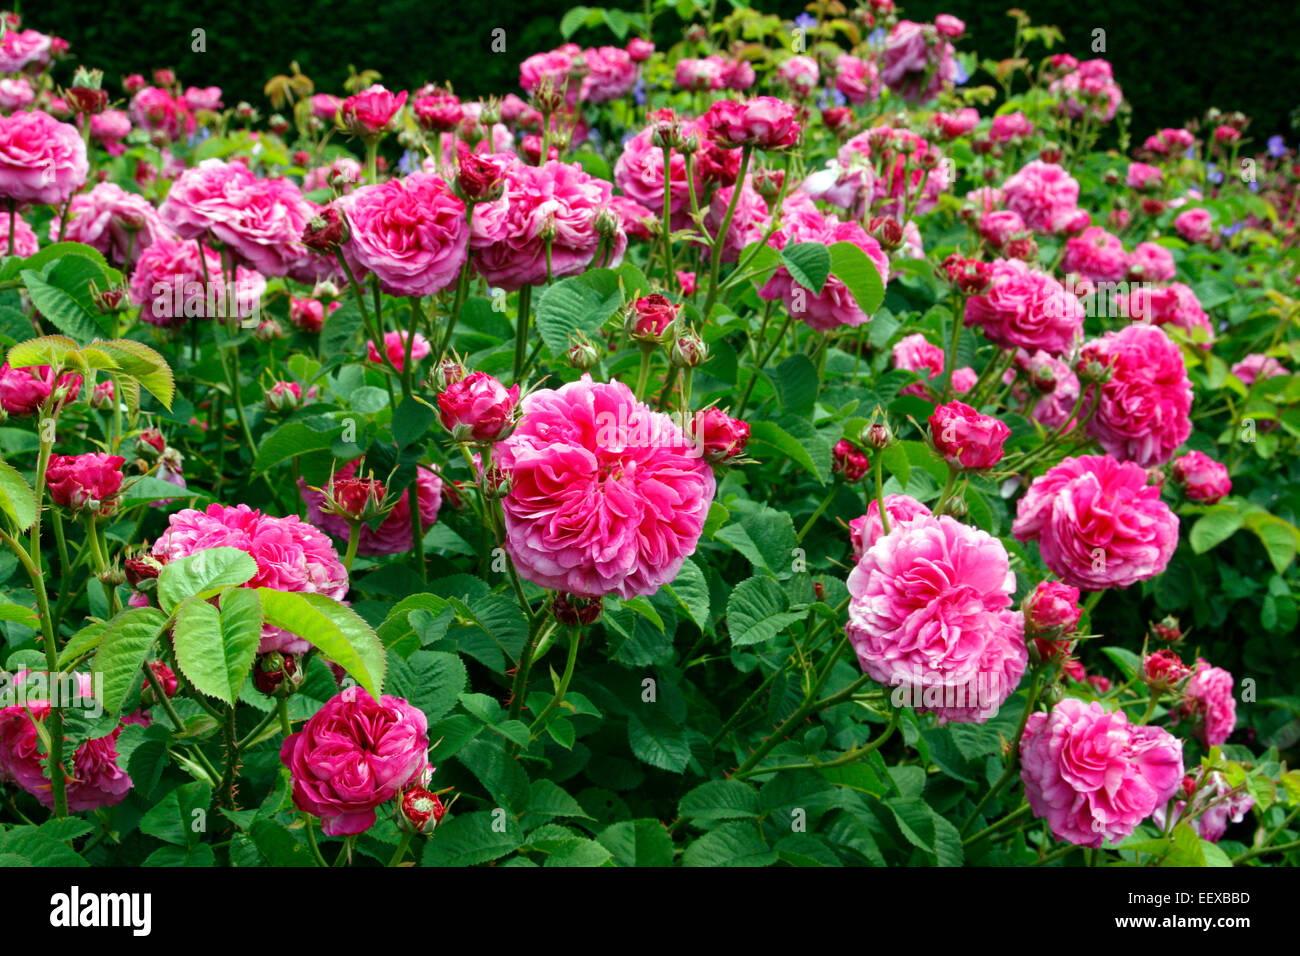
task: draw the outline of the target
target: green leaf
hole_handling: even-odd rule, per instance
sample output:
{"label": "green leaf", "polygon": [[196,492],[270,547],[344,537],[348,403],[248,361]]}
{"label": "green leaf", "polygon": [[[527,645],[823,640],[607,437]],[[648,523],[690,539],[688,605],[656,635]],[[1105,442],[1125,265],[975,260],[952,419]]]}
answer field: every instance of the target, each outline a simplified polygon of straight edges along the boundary
{"label": "green leaf", "polygon": [[233,588],[222,594],[220,610],[199,597],[192,597],[180,605],[173,633],[177,664],[197,690],[233,706],[252,667],[261,638],[262,612],[257,592],[247,588]]}
{"label": "green leaf", "polygon": [[211,803],[211,787],[204,783],[195,781],[178,787],[171,791],[139,820],[139,830],[143,833],[177,846],[187,846],[199,843],[201,834],[207,831],[203,818]]}
{"label": "green leaf", "polygon": [[427,403],[415,397],[411,397],[402,401],[393,414],[392,429],[395,443],[400,450],[415,443],[425,436],[437,417],[436,410]]}
{"label": "green leaf", "polygon": [[831,273],[849,289],[861,311],[870,318],[879,308],[884,298],[884,285],[877,267],[861,248],[852,242],[843,241],[833,244],[830,248]]}
{"label": "green leaf", "polygon": [[257,573],[257,562],[244,551],[229,546],[206,549],[165,565],[158,578],[157,593],[160,607],[169,613],[183,601],[192,596],[206,594],[220,588],[244,584]]}
{"label": "green leaf", "polygon": [[1245,517],[1236,507],[1229,505],[1216,507],[1201,516],[1192,527],[1189,536],[1189,541],[1194,552],[1198,554],[1206,552],[1224,541],[1242,527]]}
{"label": "green leaf", "polygon": [[609,850],[616,864],[622,867],[671,867],[673,860],[673,845],[671,837],[661,822],[653,819],[639,819],[615,823],[597,834],[597,840]]}
{"label": "green leaf", "polygon": [[466,669],[458,654],[420,650],[404,660],[395,654],[391,660],[388,678],[390,692],[407,700],[422,711],[431,724],[446,715],[455,705],[461,693],[465,690],[468,680]]}
{"label": "green leaf", "polygon": [[342,434],[344,426],[340,424],[332,424],[324,430],[313,427],[304,421],[295,419],[283,423],[261,442],[253,466],[254,472],[258,474],[283,461],[301,456],[310,452],[330,449],[336,438]]}
{"label": "green leaf", "polygon": [[685,794],[679,802],[678,812],[681,817],[706,820],[721,820],[751,818],[759,816],[759,804],[758,795],[754,788],[739,780],[712,780],[698,786]]}
{"label": "green leaf", "polygon": [[99,691],[100,701],[109,713],[120,713],[127,696],[167,618],[158,610],[151,608],[134,608],[121,613],[108,624],[92,663],[92,670],[102,681]]}
{"label": "green leaf", "polygon": [[693,622],[703,631],[707,629],[710,617],[710,599],[707,581],[698,564],[688,557],[683,563],[676,578],[666,588],[667,592],[681,608],[687,612]]}
{"label": "green leaf", "polygon": [[325,318],[322,328],[320,341],[321,355],[326,357],[337,356],[346,356],[354,354],[353,343],[356,335],[362,326],[362,317],[354,299],[346,302]]}
{"label": "green leaf", "polygon": [[781,253],[782,261],[796,282],[815,295],[821,292],[830,273],[832,262],[830,250],[823,243],[811,242],[802,242],[789,244]]}
{"label": "green leaf", "polygon": [[617,272],[609,269],[593,269],[581,275],[559,280],[547,289],[538,300],[536,312],[536,325],[544,343],[553,355],[562,355],[569,347],[571,335],[577,332],[592,335],[623,305],[624,295]]}
{"label": "green leaf", "polygon": [[766,576],[755,576],[744,581],[733,590],[727,603],[727,624],[733,646],[747,646],[769,640],[802,618],[802,614],[789,611],[787,594],[776,581]]}
{"label": "green leaf", "polygon": [[440,825],[434,837],[427,842],[421,861],[423,866],[464,867],[496,860],[512,852],[523,843],[523,833],[518,823],[511,815],[492,810],[458,815]]}
{"label": "green leaf", "polygon": [[634,755],[647,764],[676,773],[683,773],[690,761],[690,747],[683,728],[677,725],[659,710],[653,710],[644,718],[635,713],[628,716],[628,740]]}
{"label": "green leaf", "polygon": [[559,28],[562,37],[568,39],[579,29],[583,26],[591,10],[583,5],[568,10],[561,19]]}
{"label": "green leaf", "polygon": [[163,356],[148,345],[128,339],[118,339],[107,342],[94,342],[94,347],[101,350],[111,357],[124,374],[137,382],[170,411],[175,392],[175,384],[173,372]]}
{"label": "green leaf", "polygon": [[1297,539],[1300,534],[1295,527],[1283,519],[1265,512],[1255,512],[1246,516],[1245,523],[1259,538],[1273,566],[1279,575],[1283,574],[1295,558],[1297,553]]}
{"label": "green leaf", "polygon": [[325,657],[344,668],[377,702],[380,698],[385,672],[385,650],[374,631],[355,611],[321,594],[281,592],[268,588],[258,588],[266,623],[283,629],[313,643]]}
{"label": "green leaf", "polygon": [[825,484],[826,474],[818,465],[805,445],[776,423],[768,421],[762,421],[751,424],[751,434],[748,451],[751,456],[762,454],[763,446],[770,447],[778,453],[796,461],[821,483]]}
{"label": "green leaf", "polygon": [[793,562],[798,543],[790,514],[764,506],[761,510],[747,515],[738,522],[727,526],[718,531],[715,537],[729,544],[748,558],[757,570],[770,572],[777,579],[786,579],[793,574]]}
{"label": "green leaf", "polygon": [[74,340],[62,335],[50,335],[26,340],[12,347],[8,352],[7,361],[11,368],[19,368],[46,365],[57,367],[66,365],[69,356],[76,352],[77,344]]}
{"label": "green leaf", "polygon": [[779,854],[765,843],[753,825],[747,823],[732,822],[723,824],[700,837],[686,848],[682,858],[683,866],[765,867],[777,862]]}
{"label": "green leaf", "polygon": [[0,461],[0,508],[12,521],[19,532],[24,531],[34,523],[36,516],[36,501],[34,491],[18,471],[4,461]]}
{"label": "green leaf", "polygon": [[68,290],[43,278],[38,272],[28,269],[22,272],[22,278],[32,302],[48,323],[80,344],[84,345],[101,336],[104,331],[96,321],[76,300]]}

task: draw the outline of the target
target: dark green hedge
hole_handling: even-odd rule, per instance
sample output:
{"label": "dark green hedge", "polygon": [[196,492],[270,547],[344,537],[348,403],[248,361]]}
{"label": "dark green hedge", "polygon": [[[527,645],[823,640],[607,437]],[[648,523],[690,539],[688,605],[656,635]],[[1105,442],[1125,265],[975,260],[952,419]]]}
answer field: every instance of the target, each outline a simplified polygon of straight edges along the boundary
{"label": "dark green hedge", "polygon": [[[30,25],[66,37],[88,64],[102,67],[111,78],[170,64],[187,80],[222,86],[232,103],[241,98],[262,104],[261,87],[268,75],[284,71],[295,58],[322,89],[338,90],[350,64],[379,69],[388,85],[413,87],[426,80],[450,80],[462,93],[507,92],[516,88],[518,63],[526,55],[559,43],[558,20],[571,3],[562,0],[503,0],[454,4],[427,0],[332,0],[328,3],[206,3],[177,0],[108,0],[26,8]],[[1107,53],[1135,110],[1135,134],[1196,116],[1209,104],[1254,115],[1257,138],[1283,131],[1292,139],[1289,114],[1300,102],[1296,51],[1300,48],[1300,13],[1295,0],[1255,0],[1251,4],[1210,7],[1167,0],[1115,0],[1102,4],[1063,0],[1020,0],[1036,23],[1055,23],[1065,32],[1067,50],[1087,57],[1094,28],[1106,30]],[[913,20],[948,11],[967,20],[973,47],[994,58],[1008,54],[1012,26],[1004,11],[1012,0],[916,0],[903,6]],[[792,17],[803,5],[789,0],[758,0],[754,5]],[[491,31],[498,26],[507,30],[507,51],[501,55],[490,51]],[[206,30],[207,53],[191,53],[191,30]],[[663,41],[671,41],[676,17],[662,17]],[[593,33],[578,40],[608,41],[611,35]],[[640,2],[613,0],[610,4],[639,9]]]}

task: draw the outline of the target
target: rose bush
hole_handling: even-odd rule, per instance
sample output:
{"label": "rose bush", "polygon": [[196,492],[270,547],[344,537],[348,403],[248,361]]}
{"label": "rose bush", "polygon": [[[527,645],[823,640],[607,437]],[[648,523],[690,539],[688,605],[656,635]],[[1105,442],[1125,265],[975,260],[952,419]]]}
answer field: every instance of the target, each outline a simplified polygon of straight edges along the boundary
{"label": "rose bush", "polygon": [[[67,44],[6,13],[0,72],[0,860],[123,866],[200,865],[1260,865],[1300,861],[1296,642],[1300,497],[1300,277],[1297,150],[1219,104],[1183,128],[1152,131],[1124,102],[1124,67],[1072,56],[1017,10],[1017,59],[986,61],[959,16],[919,22],[876,0],[823,24],[804,13],[807,49],[789,50],[790,24],[734,4],[675,37],[641,11],[565,16],[557,47],[522,61],[518,90],[387,89],[369,68],[329,91],[298,70],[266,80],[266,103],[232,103],[192,65],[121,80],[66,65]],[[212,811],[203,834],[174,826],[177,809]]]}

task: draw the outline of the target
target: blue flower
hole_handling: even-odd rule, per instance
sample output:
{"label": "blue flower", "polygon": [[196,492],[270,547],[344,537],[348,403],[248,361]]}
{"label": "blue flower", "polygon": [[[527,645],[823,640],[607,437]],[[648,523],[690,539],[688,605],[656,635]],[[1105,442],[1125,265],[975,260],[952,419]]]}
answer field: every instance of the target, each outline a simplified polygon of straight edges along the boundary
{"label": "blue flower", "polygon": [[867,41],[869,45],[875,47],[883,45],[886,37],[885,31],[881,27],[877,27],[868,36]]}
{"label": "blue flower", "polygon": [[1207,164],[1206,180],[1211,183],[1217,185],[1222,183],[1224,179],[1223,173],[1217,169],[1214,164]]}
{"label": "blue flower", "polygon": [[1191,146],[1186,149],[1184,154],[1185,158],[1190,159],[1195,158],[1195,146]]}
{"label": "blue flower", "polygon": [[404,175],[408,175],[420,168],[415,155],[410,149],[404,151],[398,163],[399,171]]}
{"label": "blue flower", "polygon": [[1271,157],[1278,158],[1286,155],[1287,149],[1284,138],[1280,135],[1274,135],[1268,139],[1267,144],[1268,153]]}
{"label": "blue flower", "polygon": [[956,75],[954,78],[954,84],[959,86],[965,84],[970,77],[963,64],[958,60],[956,63]]}
{"label": "blue flower", "polygon": [[1222,236],[1225,238],[1229,238],[1234,235],[1242,229],[1245,223],[1239,221],[1230,225],[1221,227],[1220,231]]}
{"label": "blue flower", "polygon": [[794,20],[794,24],[798,27],[807,30],[817,26],[818,20],[806,12],[801,12]]}
{"label": "blue flower", "polygon": [[646,86],[644,76],[639,74],[634,88],[634,100],[637,106],[644,106],[646,103]]}

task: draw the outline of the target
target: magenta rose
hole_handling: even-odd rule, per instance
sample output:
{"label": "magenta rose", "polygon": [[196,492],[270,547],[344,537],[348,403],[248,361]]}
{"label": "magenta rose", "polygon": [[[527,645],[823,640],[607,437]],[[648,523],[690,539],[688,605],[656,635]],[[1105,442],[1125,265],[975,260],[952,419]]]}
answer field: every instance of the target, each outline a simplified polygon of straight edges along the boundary
{"label": "magenta rose", "polygon": [[62,123],[39,109],[0,117],[0,196],[19,204],[31,203],[60,205],[85,184],[89,168],[85,144],[78,130],[70,124]]}
{"label": "magenta rose", "polygon": [[721,261],[726,262],[736,262],[744,249],[752,243],[762,240],[770,222],[767,203],[754,189],[752,177],[747,177],[742,186],[723,186],[714,193],[705,215],[704,228],[710,239],[716,239],[736,189],[740,188],[740,196],[736,201],[727,233],[721,249]]}
{"label": "magenta rose", "polygon": [[582,79],[579,96],[582,101],[592,103],[602,103],[619,99],[631,92],[636,83],[637,72],[634,58],[629,51],[618,47],[606,46],[586,50],[582,56],[586,72]]}
{"label": "magenta rose", "polygon": [[1097,848],[1107,841],[1115,844],[1132,834],[1139,824],[1175,795],[1183,778],[1182,748],[1177,739],[1160,727],[1131,725],[1123,711],[1109,711],[1099,702],[1086,703],[1074,698],[1065,698],[1049,713],[1031,713],[1019,745],[1022,779],[1034,816],[1045,820],[1056,838],[1081,846]]}
{"label": "magenta rose", "polygon": [[[39,241],[30,225],[21,216],[15,215],[13,222],[13,241],[12,254],[20,258],[25,258],[35,254],[39,249]],[[0,255],[10,255],[10,232],[9,219],[7,215],[0,215]]]}
{"label": "magenta rose", "polygon": [[879,71],[874,61],[842,53],[835,61],[835,89],[842,94],[850,104],[860,104],[878,99],[880,95]]}
{"label": "magenta rose", "polygon": [[[874,545],[885,532],[881,521],[878,502],[873,498],[869,503],[865,514],[849,522],[848,526],[854,562],[859,561],[863,553]],[[891,532],[900,525],[917,517],[931,515],[931,510],[921,502],[905,494],[890,494],[885,496],[885,509],[890,525]]]}
{"label": "magenta rose", "polygon": [[1082,614],[1079,604],[1079,590],[1069,585],[1051,580],[1040,582],[1022,602],[1026,635],[1035,639],[1055,641],[1074,632]]}
{"label": "magenta rose", "polygon": [[1180,213],[1174,220],[1174,227],[1181,237],[1191,243],[1208,243],[1213,236],[1212,214],[1204,208],[1195,208]]}
{"label": "magenta rose", "polygon": [[[404,330],[386,332],[384,338],[384,354],[380,353],[375,343],[371,340],[367,340],[368,361],[375,364],[383,364],[385,356],[396,371],[401,372],[405,366],[409,333]],[[421,361],[431,353],[432,347],[423,334],[416,332],[410,342],[410,357],[413,362]]]}
{"label": "magenta rose", "polygon": [[295,733],[283,740],[280,759],[291,772],[293,802],[298,809],[321,819],[325,836],[342,836],[363,833],[376,823],[375,809],[398,795],[408,785],[424,783],[429,771],[427,723],[424,713],[401,698],[383,694],[379,702],[355,685],[336,694]]}
{"label": "magenta rose", "polygon": [[122,468],[125,463],[125,457],[103,453],[88,453],[79,455],[51,455],[46,472],[46,485],[54,503],[77,513],[88,511],[107,514],[114,508],[114,500],[121,488],[123,477]]}
{"label": "magenta rose", "polygon": [[341,248],[345,258],[358,276],[375,273],[382,289],[391,295],[414,296],[434,295],[455,282],[468,255],[469,232],[464,203],[452,193],[450,188],[440,177],[418,172],[403,178],[357,189],[337,202],[350,225],[350,235]]}
{"label": "magenta rose", "polygon": [[1160,498],[1159,488],[1147,484],[1146,469],[1130,462],[1120,462],[1108,456],[1069,457],[1034,480],[1019,503],[1012,531],[1017,541],[1037,540],[1044,562],[1065,584],[1091,591],[1124,587],[1160,574],[1168,564],[1178,541],[1178,518]]}
{"label": "magenta rose", "polygon": [[380,84],[374,84],[363,91],[346,98],[339,108],[339,116],[344,126],[355,135],[367,138],[375,138],[388,131],[396,115],[406,101],[408,95],[405,90],[395,95]]}
{"label": "magenta rose", "polygon": [[517,383],[507,390],[502,383],[488,373],[477,371],[451,384],[436,397],[442,423],[457,441],[494,442],[507,436],[513,423],[514,413],[519,397],[520,388]]}
{"label": "magenta rose", "polygon": [[713,103],[702,118],[703,126],[712,141],[723,148],[737,148],[745,146],[766,150],[783,150],[794,146],[799,140],[801,129],[794,107],[775,97],[762,96],[743,101],[720,100]]}
{"label": "magenta rose", "polygon": [[1033,134],[1035,128],[1034,124],[1027,118],[1023,112],[1016,111],[1009,113],[996,115],[992,120],[988,138],[993,142],[1002,143],[1022,140]]}
{"label": "magenta rose", "polygon": [[1190,718],[1196,723],[1198,736],[1208,748],[1226,743],[1236,726],[1235,683],[1231,674],[1222,668],[1210,666],[1205,660],[1199,659],[1197,668],[1184,689],[1185,700],[1178,710],[1180,716]]}
{"label": "magenta rose", "polygon": [[18,30],[11,25],[0,39],[0,74],[16,74],[31,66],[43,67],[49,64],[52,50],[53,38],[32,29]]}
{"label": "magenta rose", "polygon": [[[403,491],[397,503],[380,524],[373,528],[367,523],[361,523],[357,554],[364,556],[406,553],[411,550],[413,542],[413,524],[410,509],[410,488]],[[299,479],[299,491],[307,507],[307,521],[345,543],[349,539],[350,529],[346,518],[321,510],[326,497]],[[426,531],[436,522],[442,500],[443,482],[438,473],[421,465],[417,471],[416,488],[422,528]],[[355,478],[356,462],[350,462],[334,472],[334,484],[338,485]]]}
{"label": "magenta rose", "polygon": [[137,127],[150,133],[156,139],[164,142],[180,140],[184,134],[193,133],[197,126],[187,103],[183,98],[174,97],[167,89],[148,85],[133,96],[130,106],[130,118]]}
{"label": "magenta rose", "polygon": [[712,469],[673,420],[639,402],[627,386],[617,382],[601,384],[584,375],[579,381],[529,394],[522,402],[523,415],[515,432],[497,447],[497,461],[512,482],[504,504],[507,550],[523,577],[539,585],[586,598],[615,593],[624,598],[654,593],[662,584],[671,582],[697,545],[716,488]]}
{"label": "magenta rose", "polygon": [[183,238],[192,239],[210,236],[226,245],[242,262],[266,276],[282,277],[288,274],[305,254],[301,239],[303,230],[314,213],[296,185],[286,179],[260,179],[241,163],[208,159],[183,173],[173,184],[159,211],[160,218]]}
{"label": "magenta rose", "polygon": [[1094,282],[1118,282],[1124,278],[1128,263],[1128,258],[1120,239],[1100,227],[1089,227],[1080,235],[1067,239],[1061,265],[1062,272],[1074,273]]}
{"label": "magenta rose", "polygon": [[1092,410],[1086,429],[1113,456],[1146,467],[1166,463],[1191,432],[1192,389],[1179,347],[1157,326],[1136,323],[1085,344],[1080,353],[1080,365],[1098,365],[1109,370],[1109,380],[1088,388],[1081,412],[1086,415]]}
{"label": "magenta rose", "polygon": [[1192,451],[1172,461],[1170,469],[1174,481],[1182,487],[1188,499],[1206,504],[1214,504],[1231,492],[1231,481],[1226,467],[1199,451]]}
{"label": "magenta rose", "polygon": [[1175,277],[1176,269],[1172,255],[1167,249],[1153,242],[1144,242],[1138,244],[1128,258],[1126,272],[1129,279],[1140,280],[1148,282],[1169,281]]}
{"label": "magenta rose", "polygon": [[1022,616],[1010,608],[1016,580],[1003,545],[995,538],[946,516],[918,516],[895,527],[868,546],[847,578],[850,599],[847,632],[864,672],[893,692],[896,704],[935,712],[941,722],[985,722],[1017,687],[1027,665]]}
{"label": "magenta rose", "polygon": [[1010,435],[1010,428],[997,419],[980,413],[974,408],[959,401],[952,401],[936,408],[929,419],[930,434],[936,450],[952,467],[975,470],[990,468],[1003,458],[1003,443]]}
{"label": "magenta rose", "polygon": [[[21,417],[35,414],[46,402],[55,388],[54,369],[49,366],[32,366],[12,369],[8,363],[0,363],[0,407],[10,416]],[[80,376],[65,373],[56,383],[67,392],[66,402],[74,400],[79,392],[82,380]]]}
{"label": "magenta rose", "polygon": [[65,241],[80,242],[95,248],[113,264],[121,266],[136,262],[147,248],[168,232],[155,208],[141,195],[127,192],[112,182],[98,183],[90,192],[74,196],[69,207],[66,226],[58,215],[51,221],[49,237],[54,242],[61,236]]}
{"label": "magenta rose", "polygon": [[233,287],[229,287],[220,259],[214,251],[205,247],[201,264],[197,241],[160,237],[138,256],[129,284],[131,301],[142,306],[140,317],[144,322],[161,327],[173,327],[193,318],[209,319],[233,314],[246,318],[254,313],[266,288],[266,279],[258,273],[237,265]]}
{"label": "magenta rose", "polygon": [[[614,182],[627,197],[649,210],[657,220],[662,216],[664,183],[664,154],[662,148],[654,143],[654,130],[652,126],[630,138],[623,146],[623,150],[615,164]],[[669,202],[673,229],[685,228],[690,222],[690,188],[687,180],[685,155],[674,149],[669,153]],[[703,184],[697,181],[696,190],[698,195]]]}
{"label": "magenta rose", "polygon": [[964,317],[966,326],[977,325],[989,340],[1005,348],[1024,348],[1030,351],[1042,350],[1053,355],[1067,354],[1072,351],[1082,330],[1085,311],[1079,299],[1048,274],[1035,270],[1019,259],[997,259],[992,263],[990,284],[984,293],[972,296],[966,301]]}
{"label": "magenta rose", "polygon": [[747,422],[732,417],[715,406],[696,413],[694,428],[695,436],[701,447],[705,459],[712,463],[726,463],[742,455],[749,441],[750,427]]}
{"label": "magenta rose", "polygon": [[933,25],[900,20],[887,36],[880,76],[883,83],[910,103],[920,103],[932,99],[957,79],[958,71],[954,48]]}
{"label": "magenta rose", "polygon": [[1006,207],[1019,214],[1029,229],[1042,233],[1056,231],[1062,222],[1073,215],[1077,208],[1080,184],[1061,166],[1036,160],[1030,162],[1004,183],[1002,190]]}

